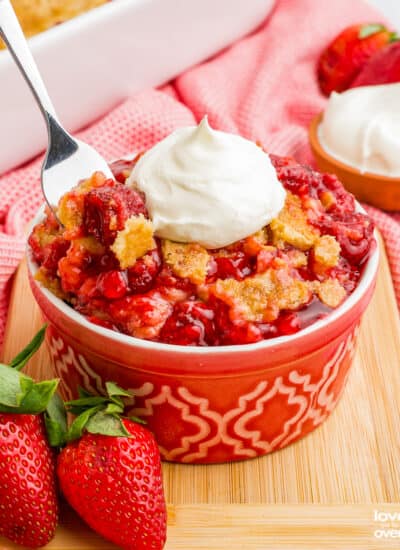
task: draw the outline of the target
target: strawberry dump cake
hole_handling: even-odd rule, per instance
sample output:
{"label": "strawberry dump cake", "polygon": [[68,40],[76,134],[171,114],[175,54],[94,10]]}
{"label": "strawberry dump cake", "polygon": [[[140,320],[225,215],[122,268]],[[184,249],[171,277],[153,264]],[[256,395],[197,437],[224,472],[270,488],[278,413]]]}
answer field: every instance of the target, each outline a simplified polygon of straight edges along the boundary
{"label": "strawberry dump cake", "polygon": [[198,127],[180,129],[132,162],[119,161],[111,166],[116,179],[107,179],[100,172],[80,183],[62,198],[57,208],[57,217],[48,209],[42,222],[35,226],[29,238],[33,258],[39,266],[36,279],[92,322],[137,337],[171,344],[205,346],[244,344],[294,333],[327,315],[341,304],[356,286],[373,244],[373,225],[367,216],[356,211],[355,202],[335,176],[318,173],[287,158],[267,154],[258,146],[240,137],[212,130],[205,119]]}

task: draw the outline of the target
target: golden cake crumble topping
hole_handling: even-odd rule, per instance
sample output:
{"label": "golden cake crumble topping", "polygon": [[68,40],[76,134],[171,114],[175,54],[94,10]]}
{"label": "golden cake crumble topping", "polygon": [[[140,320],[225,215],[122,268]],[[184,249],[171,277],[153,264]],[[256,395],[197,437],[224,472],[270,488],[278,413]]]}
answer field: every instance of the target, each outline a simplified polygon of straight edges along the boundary
{"label": "golden cake crumble topping", "polygon": [[[119,262],[122,269],[126,269],[133,266],[139,258],[143,256],[149,251],[155,248],[156,244],[153,237],[154,234],[152,222],[144,217],[142,213],[138,216],[132,216],[126,220],[124,229],[118,231],[115,239],[110,248],[114,253]],[[112,217],[110,226],[113,230],[117,227]]]}
{"label": "golden cake crumble topping", "polygon": [[324,281],[320,282],[315,282],[311,283],[314,290],[317,294],[320,300],[327,306],[331,308],[335,308],[342,303],[346,296],[346,291],[337,279],[329,278]]}
{"label": "golden cake crumble topping", "polygon": [[65,228],[69,231],[79,230],[82,226],[83,222],[84,208],[84,198],[87,193],[92,190],[101,187],[105,184],[106,178],[102,172],[96,172],[89,178],[83,181],[70,192],[65,194],[60,200],[57,209],[57,217]]}
{"label": "golden cake crumble topping", "polygon": [[314,255],[316,262],[317,262],[327,267],[333,267],[337,265],[339,260],[340,252],[340,246],[334,236],[328,235],[323,235],[317,239],[314,245]]}
{"label": "golden cake crumble topping", "polygon": [[[12,4],[20,23],[26,37],[31,37],[59,24],[73,18],[82,13],[90,10],[105,3],[110,0],[14,0],[10,0]],[[0,39],[0,50],[4,47],[3,41]]]}
{"label": "golden cake crumble topping", "polygon": [[311,291],[307,283],[292,276],[286,266],[278,269],[269,269],[263,274],[240,281],[232,279],[218,280],[212,290],[213,294],[228,304],[236,314],[245,320],[257,322],[271,322],[278,318],[280,310],[295,310],[309,302],[311,298]]}
{"label": "golden cake crumble topping", "polygon": [[164,260],[172,269],[177,276],[183,278],[188,278],[193,284],[200,284],[204,283],[206,279],[210,255],[204,247],[196,243],[180,243],[167,240],[163,240],[162,245],[162,251]]}
{"label": "golden cake crumble topping", "polygon": [[36,225],[29,239],[33,257],[39,267],[36,279],[94,323],[141,338],[182,345],[226,345],[250,343],[277,336],[293,334],[328,314],[342,303],[357,285],[371,247],[373,226],[367,216],[356,212],[354,200],[333,176],[319,174],[288,159],[271,156],[278,176],[287,192],[284,208],[271,223],[246,238],[221,248],[209,249],[197,243],[176,242],[156,236],[145,203],[145,197],[139,190],[123,184],[133,165],[119,162],[115,180],[98,173],[74,188],[61,199],[58,210],[63,228],[49,209],[42,222]]}
{"label": "golden cake crumble topping", "polygon": [[288,191],[284,207],[276,219],[269,224],[273,234],[273,243],[282,248],[285,244],[289,244],[300,250],[305,251],[310,249],[321,233],[309,223],[306,213],[302,208],[301,199]]}

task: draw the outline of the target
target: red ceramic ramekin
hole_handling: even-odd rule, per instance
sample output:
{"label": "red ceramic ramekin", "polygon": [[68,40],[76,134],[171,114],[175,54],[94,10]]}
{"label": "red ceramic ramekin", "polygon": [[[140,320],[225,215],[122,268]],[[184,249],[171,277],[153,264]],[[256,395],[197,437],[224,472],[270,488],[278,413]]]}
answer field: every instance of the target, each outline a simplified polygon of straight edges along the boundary
{"label": "red ceramic ramekin", "polygon": [[[103,393],[106,381],[114,381],[134,394],[129,404],[128,413],[142,417],[154,433],[164,460],[186,463],[207,463],[240,460],[262,455],[281,448],[311,432],[328,417],[341,396],[353,357],[361,317],[373,294],[378,266],[379,253],[377,245],[365,267],[357,288],[347,300],[326,318],[295,334],[246,345],[211,347],[178,346],[137,339],[93,324],[34,280],[37,267],[28,248],[28,264],[30,284],[36,300],[49,325],[46,338],[57,376],[61,378],[61,390],[66,398],[75,397],[77,386]],[[43,214],[38,214],[35,224]]]}

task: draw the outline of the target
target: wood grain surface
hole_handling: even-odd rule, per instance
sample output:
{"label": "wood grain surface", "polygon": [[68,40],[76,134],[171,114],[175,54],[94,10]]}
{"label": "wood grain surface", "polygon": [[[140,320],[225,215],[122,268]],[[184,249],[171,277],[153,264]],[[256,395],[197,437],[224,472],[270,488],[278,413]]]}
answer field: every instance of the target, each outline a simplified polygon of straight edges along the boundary
{"label": "wood grain surface", "polygon": [[[375,295],[364,318],[355,362],[342,399],[330,418],[313,433],[297,443],[265,457],[230,464],[212,465],[177,465],[165,463],[163,467],[165,493],[169,508],[168,541],[165,550],[234,549],[350,549],[400,548],[400,520],[374,521],[376,511],[400,512],[400,479],[400,340],[399,319],[386,257],[383,251]],[[2,354],[4,361],[11,359],[28,341],[42,323],[27,282],[26,267],[22,264],[14,280],[5,342]],[[104,548],[113,548],[83,525],[71,510],[64,504],[58,535],[48,547],[54,550]],[[43,347],[28,366],[27,372],[38,379],[53,376],[47,350]],[[0,538],[0,550],[10,549],[14,546]]]}

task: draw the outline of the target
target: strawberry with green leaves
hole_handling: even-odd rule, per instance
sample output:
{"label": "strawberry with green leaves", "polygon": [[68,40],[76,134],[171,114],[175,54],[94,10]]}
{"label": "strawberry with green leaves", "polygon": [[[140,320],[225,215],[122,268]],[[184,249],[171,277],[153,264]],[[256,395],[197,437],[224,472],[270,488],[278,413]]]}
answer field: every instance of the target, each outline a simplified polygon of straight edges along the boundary
{"label": "strawberry with green leaves", "polygon": [[106,384],[107,396],[93,396],[80,389],[80,399],[66,403],[68,411],[76,417],[66,433],[55,417],[62,417],[62,412],[53,411],[49,416],[48,427],[52,443],[59,445],[66,439],[66,445],[58,456],[57,471],[60,488],[69,503],[90,527],[107,539],[125,549],[138,550],[162,550],[166,539],[166,512],[159,451],[153,435],[135,419],[121,417],[125,406],[121,398],[130,396],[127,392],[110,382]]}
{"label": "strawberry with green leaves", "polygon": [[35,383],[33,379],[19,372],[39,347],[43,339],[44,327],[26,348],[8,365],[0,364],[0,534],[21,545],[36,548],[45,545],[54,537],[58,516],[55,469],[55,456],[46,439],[45,421],[43,414],[49,404],[54,402],[58,380],[53,380]]}
{"label": "strawberry with green leaves", "polygon": [[[0,365],[0,534],[21,545],[35,548],[46,545],[54,536],[58,517],[58,508],[56,488],[56,472],[60,487],[69,503],[88,524],[102,536],[125,549],[146,550],[162,550],[166,539],[166,509],[162,481],[160,454],[153,436],[137,419],[123,417],[124,404],[122,399],[131,395],[110,381],[106,384],[107,396],[94,396],[81,389],[79,399],[67,403],[67,410],[76,417],[68,429],[65,405],[56,393],[58,379],[36,383],[20,371],[43,342],[45,326],[27,347],[8,365]],[[61,450],[57,459],[50,445]]]}
{"label": "strawberry with green leaves", "polygon": [[318,61],[317,74],[318,79],[321,90],[325,95],[329,95],[333,91],[341,92],[348,89],[368,60],[378,52],[386,47],[392,42],[398,40],[397,34],[389,30],[382,24],[372,23],[374,24],[359,24],[348,27],[341,32],[328,46],[323,52]]}

